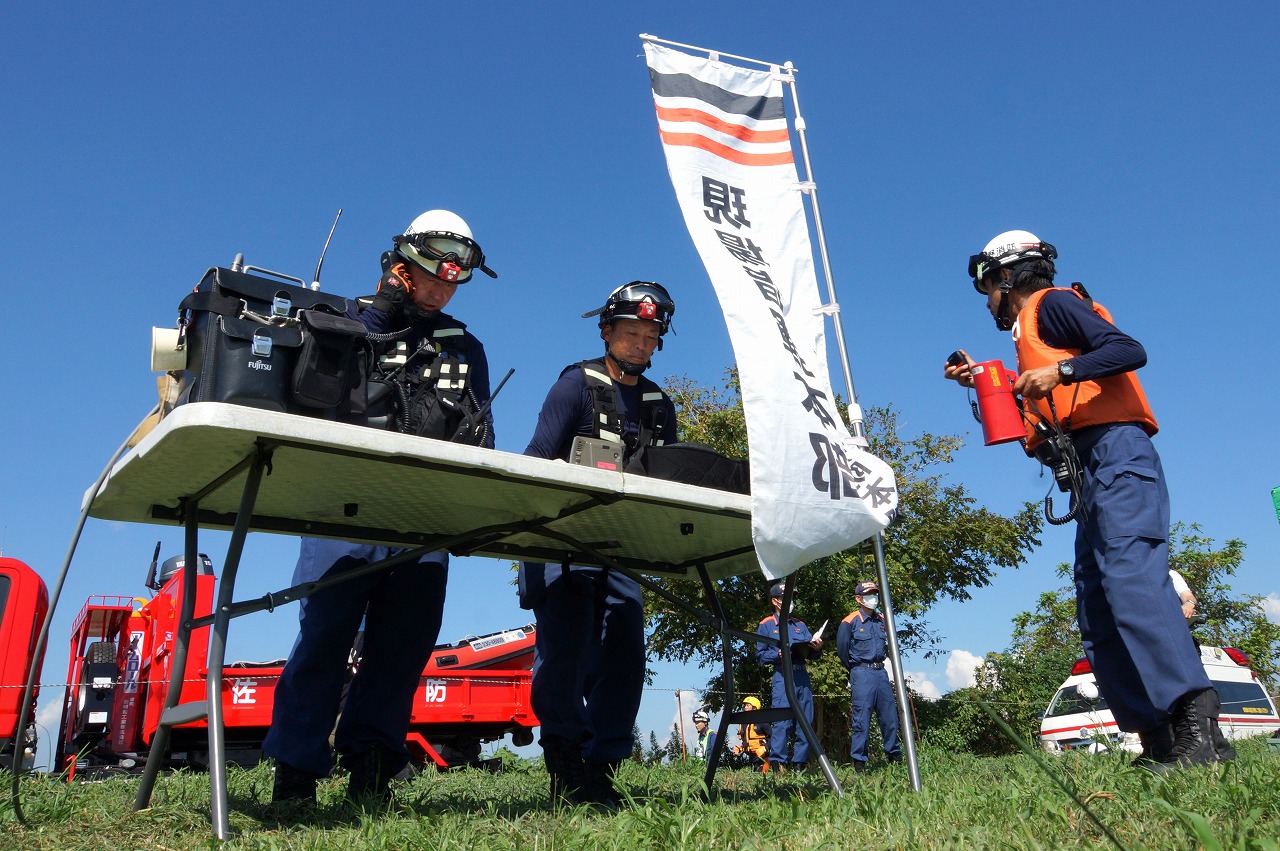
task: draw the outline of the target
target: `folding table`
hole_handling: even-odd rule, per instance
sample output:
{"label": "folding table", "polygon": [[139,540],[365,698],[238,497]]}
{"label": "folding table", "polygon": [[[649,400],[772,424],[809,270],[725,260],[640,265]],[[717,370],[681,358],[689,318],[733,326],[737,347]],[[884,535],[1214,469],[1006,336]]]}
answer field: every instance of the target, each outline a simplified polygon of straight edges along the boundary
{"label": "folding table", "polygon": [[[454,554],[602,566],[624,573],[714,630],[721,640],[727,698],[719,744],[705,774],[710,787],[729,722],[735,721],[730,639],[757,642],[760,637],[727,624],[717,600],[715,580],[759,570],[751,539],[750,497],[744,495],[272,411],[209,402],[183,405],[168,415],[114,466],[97,495],[86,491],[90,516],[106,520],[183,525],[185,529],[185,589],[193,589],[200,528],[231,530],[213,615],[194,619],[194,598],[184,596],[167,707],[153,741],[134,807],[147,806],[167,749],[171,727],[208,717],[211,820],[218,839],[230,838],[221,696],[226,641],[231,619],[297,600],[320,588],[443,549]],[[249,531],[315,536],[409,547],[408,553],[357,570],[237,603],[233,590],[245,539]],[[192,629],[211,625],[205,701],[177,705]],[[643,575],[700,578],[707,604],[701,609]],[[790,709],[763,710],[770,717],[794,717],[813,744],[818,742],[807,719]],[[833,791],[842,791],[820,746],[819,762]],[[789,664],[783,672],[793,708],[797,703]]]}

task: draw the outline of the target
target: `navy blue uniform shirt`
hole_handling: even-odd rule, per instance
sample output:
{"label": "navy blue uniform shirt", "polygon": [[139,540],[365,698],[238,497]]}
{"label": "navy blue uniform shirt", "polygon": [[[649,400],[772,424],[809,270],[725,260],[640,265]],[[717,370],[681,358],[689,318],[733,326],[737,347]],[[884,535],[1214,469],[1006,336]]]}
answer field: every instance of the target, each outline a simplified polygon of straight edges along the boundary
{"label": "navy blue uniform shirt", "polygon": [[1070,359],[1078,380],[1093,380],[1135,370],[1145,365],[1147,360],[1145,350],[1141,344],[1095,313],[1089,305],[1073,293],[1062,288],[1056,288],[1045,295],[1040,302],[1037,316],[1039,335],[1043,342],[1055,348],[1078,349],[1082,354]]}

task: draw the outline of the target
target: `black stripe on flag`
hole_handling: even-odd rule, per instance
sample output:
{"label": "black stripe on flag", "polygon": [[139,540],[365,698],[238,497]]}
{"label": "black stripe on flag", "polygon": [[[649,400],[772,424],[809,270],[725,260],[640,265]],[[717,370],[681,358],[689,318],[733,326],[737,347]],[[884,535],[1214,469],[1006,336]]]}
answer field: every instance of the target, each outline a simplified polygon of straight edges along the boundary
{"label": "black stripe on flag", "polygon": [[761,97],[741,95],[701,81],[687,74],[662,74],[650,68],[653,91],[657,96],[694,98],[705,102],[726,113],[745,116],[755,119],[779,119],[785,116],[782,97]]}

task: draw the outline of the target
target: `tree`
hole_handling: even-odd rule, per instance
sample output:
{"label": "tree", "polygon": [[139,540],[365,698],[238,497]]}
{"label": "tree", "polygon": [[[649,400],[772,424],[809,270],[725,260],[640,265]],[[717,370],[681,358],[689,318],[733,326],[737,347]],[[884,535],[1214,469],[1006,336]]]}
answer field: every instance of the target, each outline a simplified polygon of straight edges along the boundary
{"label": "tree", "polygon": [[[1018,567],[1038,542],[1042,521],[1038,504],[1028,503],[1013,517],[1005,517],[979,506],[963,485],[948,483],[942,471],[962,442],[959,437],[924,434],[908,438],[899,434],[896,411],[888,407],[867,409],[866,424],[872,452],[890,464],[898,477],[899,505],[897,520],[884,533],[884,551],[902,648],[931,652],[941,640],[928,629],[924,615],[940,599],[968,600],[972,589],[988,585],[998,569]],[[796,614],[814,629],[829,620],[826,636],[832,649],[809,666],[816,694],[847,694],[847,675],[832,651],[838,621],[856,607],[852,591],[858,581],[877,575],[872,552],[867,544],[808,564],[798,574]],[[705,443],[730,456],[745,457],[747,450],[746,428],[736,371],[730,370],[722,388],[705,388],[686,378],[669,380],[667,389],[680,413],[680,439]],[[712,665],[720,660],[720,650],[696,619],[653,596],[648,613],[651,651],[658,657]],[[768,583],[753,575],[729,578],[721,586],[720,600],[730,624],[750,632],[769,611]],[[734,643],[736,693],[770,693],[770,672],[755,663],[755,646]],[[848,702],[827,701],[824,743],[847,741]],[[717,711],[723,707],[718,693],[722,686],[717,677],[708,684],[707,704]],[[696,593],[697,586],[690,580],[665,580],[681,597]]]}
{"label": "tree", "polygon": [[[950,694],[934,714],[935,735],[940,742],[979,753],[1006,753],[1016,749],[971,701],[974,697],[988,701],[1012,728],[1032,739],[1037,735],[1040,715],[1083,650],[1077,623],[1074,587],[1067,586],[1041,594],[1034,611],[1019,613],[1013,620],[1012,642],[1006,651],[988,654],[976,674],[977,686]],[[1202,536],[1199,525],[1176,523],[1170,531],[1170,566],[1182,573],[1199,600],[1198,609],[1209,621],[1195,630],[1196,637],[1204,644],[1236,647],[1246,652],[1263,682],[1274,691],[1280,647],[1280,626],[1267,621],[1259,595],[1234,597],[1228,580],[1241,565],[1245,545],[1234,538],[1215,550],[1213,538]],[[1059,578],[1069,578],[1072,568],[1064,563],[1057,568]]]}

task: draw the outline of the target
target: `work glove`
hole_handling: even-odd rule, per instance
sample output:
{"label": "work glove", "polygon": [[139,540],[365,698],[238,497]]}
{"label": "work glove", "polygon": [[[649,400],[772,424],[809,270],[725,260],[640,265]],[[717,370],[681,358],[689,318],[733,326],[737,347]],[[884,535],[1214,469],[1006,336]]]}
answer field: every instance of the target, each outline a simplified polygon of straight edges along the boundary
{"label": "work glove", "polygon": [[387,270],[379,281],[378,288],[372,306],[389,314],[399,313],[408,301],[413,288],[412,280],[407,266],[403,263],[396,263]]}

